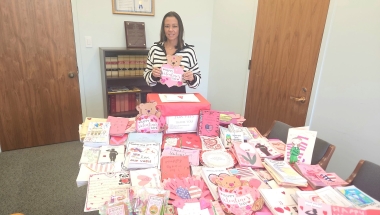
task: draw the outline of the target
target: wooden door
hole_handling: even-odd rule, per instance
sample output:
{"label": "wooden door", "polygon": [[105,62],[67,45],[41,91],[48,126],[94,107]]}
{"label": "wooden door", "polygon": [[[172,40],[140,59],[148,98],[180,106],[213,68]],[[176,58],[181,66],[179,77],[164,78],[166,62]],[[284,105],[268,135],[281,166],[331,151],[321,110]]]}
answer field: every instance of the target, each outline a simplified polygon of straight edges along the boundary
{"label": "wooden door", "polygon": [[[0,6],[0,129],[0,142],[2,151],[17,149],[69,141],[78,140],[78,125],[82,122],[79,86],[78,80],[71,5],[70,0],[2,0]],[[71,72],[72,78],[68,77]]]}
{"label": "wooden door", "polygon": [[[273,120],[279,120],[287,123],[293,126],[303,126],[305,123],[309,100],[315,72],[327,14],[329,5],[329,0],[259,0],[254,37],[246,102],[245,113],[246,121],[243,125],[257,127],[260,132],[266,132],[269,128]],[[305,98],[304,102],[297,100],[302,100]]]}

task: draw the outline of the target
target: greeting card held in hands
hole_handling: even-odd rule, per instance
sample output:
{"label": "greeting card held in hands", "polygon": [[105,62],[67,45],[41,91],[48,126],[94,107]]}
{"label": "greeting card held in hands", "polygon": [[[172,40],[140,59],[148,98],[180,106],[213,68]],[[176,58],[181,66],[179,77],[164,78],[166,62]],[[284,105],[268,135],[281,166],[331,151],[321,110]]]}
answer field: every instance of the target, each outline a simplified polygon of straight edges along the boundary
{"label": "greeting card held in hands", "polygon": [[219,136],[219,129],[220,113],[219,111],[209,110],[200,110],[199,118],[198,123],[198,135],[200,136],[204,136],[215,137]]}
{"label": "greeting card held in hands", "polygon": [[183,85],[183,84],[182,80],[184,71],[183,72],[184,66],[180,66],[182,58],[182,56],[171,55],[167,55],[167,64],[162,65],[161,70],[161,74],[160,83],[164,85],[167,85],[168,87],[177,86],[179,87]]}

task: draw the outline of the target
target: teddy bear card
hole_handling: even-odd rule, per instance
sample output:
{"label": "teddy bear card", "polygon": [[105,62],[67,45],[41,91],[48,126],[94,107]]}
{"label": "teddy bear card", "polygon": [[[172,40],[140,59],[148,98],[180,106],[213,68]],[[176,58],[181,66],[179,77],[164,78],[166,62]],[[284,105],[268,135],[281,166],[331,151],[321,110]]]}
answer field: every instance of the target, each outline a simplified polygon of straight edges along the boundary
{"label": "teddy bear card", "polygon": [[161,112],[156,109],[157,102],[150,102],[148,103],[142,103],[136,106],[136,108],[139,112],[139,113],[136,117],[136,131],[140,133],[155,133],[160,132],[163,130],[164,124],[161,118]]}
{"label": "teddy bear card", "polygon": [[184,66],[180,66],[182,58],[182,56],[171,55],[167,55],[167,64],[162,65],[161,70],[162,71],[161,76],[160,83],[164,85],[167,85],[168,87],[177,86],[179,87],[183,85],[182,78],[184,71]]}

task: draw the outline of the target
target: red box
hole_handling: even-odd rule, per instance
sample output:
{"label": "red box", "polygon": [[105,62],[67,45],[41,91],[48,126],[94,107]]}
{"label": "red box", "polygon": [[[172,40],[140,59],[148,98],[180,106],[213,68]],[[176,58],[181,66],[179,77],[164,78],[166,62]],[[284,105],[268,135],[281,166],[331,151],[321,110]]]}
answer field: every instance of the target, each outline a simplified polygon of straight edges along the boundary
{"label": "red box", "polygon": [[209,110],[211,109],[211,105],[202,95],[198,93],[194,93],[194,95],[201,101],[199,102],[161,102],[161,101],[158,94],[157,94],[149,93],[151,94],[147,94],[147,102],[151,102],[156,101],[157,103],[157,109],[161,111],[162,116],[178,116],[195,115],[199,115],[200,110]]}
{"label": "red box", "polygon": [[195,132],[197,131],[198,119],[200,110],[210,110],[211,105],[202,95],[198,93],[193,94],[198,98],[200,102],[161,102],[159,94],[147,94],[147,102],[157,102],[157,108],[161,113],[163,119],[167,125],[166,133],[178,133]]}

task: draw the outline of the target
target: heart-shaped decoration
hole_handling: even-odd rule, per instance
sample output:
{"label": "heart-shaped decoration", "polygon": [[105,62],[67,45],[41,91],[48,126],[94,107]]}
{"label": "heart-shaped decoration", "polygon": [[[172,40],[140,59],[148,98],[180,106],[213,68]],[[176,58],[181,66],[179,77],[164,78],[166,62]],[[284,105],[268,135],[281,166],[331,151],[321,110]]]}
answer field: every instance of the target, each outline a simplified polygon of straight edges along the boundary
{"label": "heart-shaped decoration", "polygon": [[303,210],[303,206],[300,206],[300,209]]}
{"label": "heart-shaped decoration", "polygon": [[274,208],[277,212],[281,213],[284,213],[284,209],[280,207],[276,207]]}
{"label": "heart-shaped decoration", "polygon": [[326,215],[327,215],[327,211],[323,211],[323,214]]}
{"label": "heart-shaped decoration", "polygon": [[286,209],[284,210],[290,211],[290,208],[287,206],[283,208]]}
{"label": "heart-shaped decoration", "polygon": [[151,177],[143,175],[139,175],[138,177],[137,175],[137,179],[141,180],[137,183],[139,184],[137,185],[144,186],[149,183],[152,179]]}
{"label": "heart-shaped decoration", "polygon": [[285,195],[285,191],[280,192]]}
{"label": "heart-shaped decoration", "polygon": [[182,187],[180,187],[176,189],[176,192],[177,196],[183,199],[191,199],[191,198],[190,194],[188,190]]}
{"label": "heart-shaped decoration", "polygon": [[159,120],[157,116],[153,115],[147,116],[149,115],[143,115],[143,116],[136,119],[136,131],[140,133],[157,133],[160,129],[160,125]]}
{"label": "heart-shaped decoration", "polygon": [[195,186],[190,186],[190,189],[189,187],[188,191],[190,195],[191,199],[196,198],[200,198],[202,193],[202,191],[199,187]]}
{"label": "heart-shaped decoration", "polygon": [[[234,189],[229,192],[225,192],[225,189],[221,187],[218,187],[218,189],[221,201],[224,206],[229,208],[229,211],[233,214],[239,214],[245,215],[252,214],[252,206],[257,203],[254,202],[260,198],[260,194],[257,188],[253,188],[248,186],[242,186]],[[261,209],[265,201],[261,201],[259,207],[255,207],[260,209]]]}

